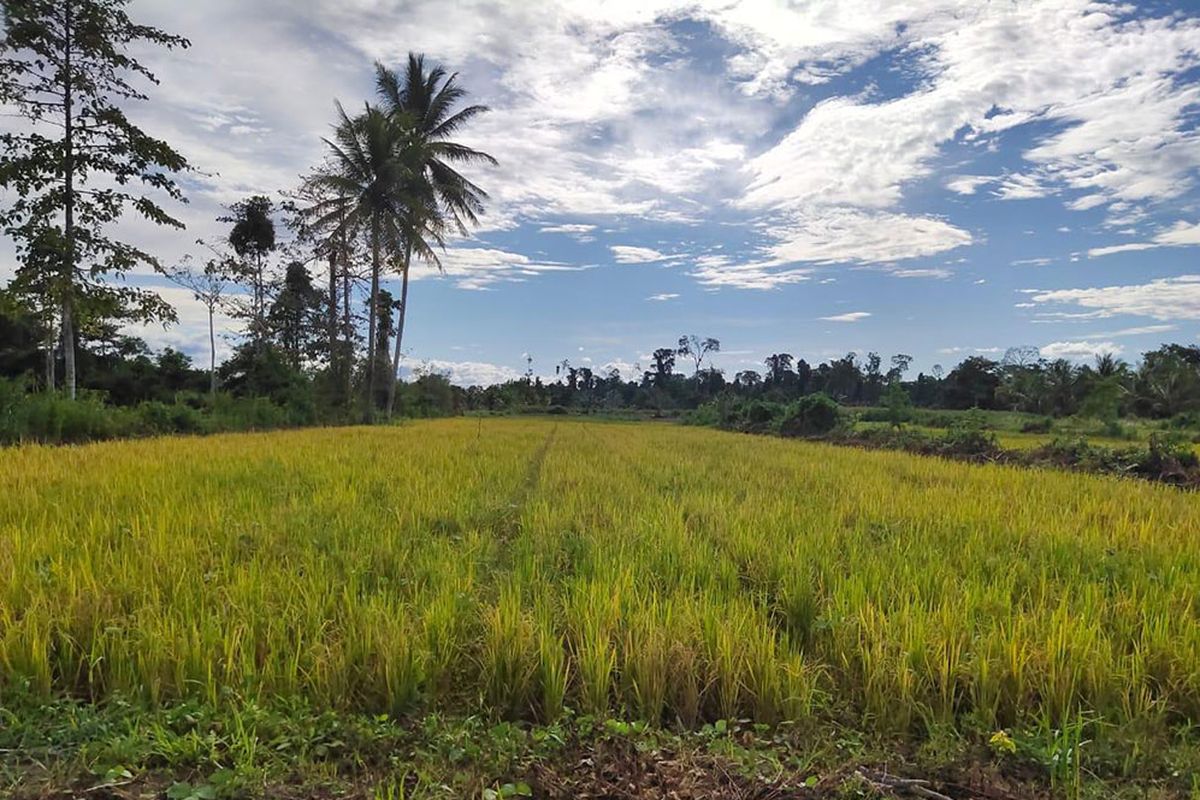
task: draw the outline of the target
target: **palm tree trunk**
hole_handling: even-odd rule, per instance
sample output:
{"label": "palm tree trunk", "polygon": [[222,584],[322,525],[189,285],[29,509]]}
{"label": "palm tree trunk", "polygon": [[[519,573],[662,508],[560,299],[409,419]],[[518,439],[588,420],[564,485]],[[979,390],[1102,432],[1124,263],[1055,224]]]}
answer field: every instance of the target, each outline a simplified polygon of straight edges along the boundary
{"label": "palm tree trunk", "polygon": [[395,347],[392,364],[391,379],[388,389],[387,408],[387,416],[390,420],[393,413],[396,393],[396,389],[407,305],[407,299],[412,250],[412,246],[409,242],[406,247],[402,276],[402,283],[401,296],[396,331]]}
{"label": "palm tree trunk", "polygon": [[350,304],[351,296],[351,282],[349,268],[349,257],[343,245],[341,252],[342,262],[342,283],[343,339],[341,355],[344,385],[344,398],[345,410],[349,412],[353,396],[353,369],[354,355],[352,317]]}
{"label": "palm tree trunk", "polygon": [[328,298],[327,343],[329,358],[330,379],[335,380],[338,373],[339,363],[337,334],[338,326],[337,269],[337,259],[336,248],[331,247],[329,252],[328,275]]}
{"label": "palm tree trunk", "polygon": [[371,245],[372,251],[372,263],[371,286],[369,302],[369,314],[367,373],[364,417],[367,422],[372,422],[374,409],[377,366],[376,361],[376,330],[378,298],[380,278],[380,259],[379,222],[376,218],[372,223]]}
{"label": "palm tree trunk", "polygon": [[345,234],[345,222],[344,213],[339,213],[339,224],[336,234],[335,251],[340,262],[342,286],[342,324],[343,344],[339,357],[344,385],[344,410],[349,413],[353,400],[353,371],[354,355],[352,318],[350,305],[351,295],[350,256]]}

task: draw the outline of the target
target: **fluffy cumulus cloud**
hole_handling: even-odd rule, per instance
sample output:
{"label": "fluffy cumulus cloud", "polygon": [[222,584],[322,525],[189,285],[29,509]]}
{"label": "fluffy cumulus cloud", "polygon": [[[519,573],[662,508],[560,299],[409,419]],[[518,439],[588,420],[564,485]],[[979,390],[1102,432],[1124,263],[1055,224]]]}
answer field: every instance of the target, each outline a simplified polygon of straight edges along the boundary
{"label": "fluffy cumulus cloud", "polygon": [[1039,347],[1042,357],[1050,359],[1064,358],[1071,360],[1088,360],[1104,354],[1119,355],[1125,350],[1122,346],[1110,341],[1057,341]]}
{"label": "fluffy cumulus cloud", "polygon": [[958,175],[950,178],[945,184],[946,188],[955,193],[962,195],[974,195],[980,187],[988,184],[994,181],[994,178],[988,176],[966,175]]}
{"label": "fluffy cumulus cloud", "polygon": [[1159,320],[1200,320],[1200,275],[1189,275],[1153,280],[1148,283],[1089,288],[1050,290],[1024,290],[1029,297],[1028,306],[1068,306],[1069,311],[1046,311],[1048,316],[1079,319],[1106,318],[1121,315],[1143,316]]}

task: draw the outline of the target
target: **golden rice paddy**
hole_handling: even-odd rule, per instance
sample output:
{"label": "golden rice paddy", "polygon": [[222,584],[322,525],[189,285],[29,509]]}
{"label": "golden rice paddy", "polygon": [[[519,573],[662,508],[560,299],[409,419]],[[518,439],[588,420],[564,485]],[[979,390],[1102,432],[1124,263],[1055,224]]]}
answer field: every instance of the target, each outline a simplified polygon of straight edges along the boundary
{"label": "golden rice paddy", "polygon": [[29,447],[0,452],[0,692],[64,692],[91,700],[120,695],[145,700],[293,697],[332,708],[397,714],[418,707],[490,708],[506,717],[551,719],[565,707],[689,725],[710,719],[747,718],[770,723],[838,709],[898,731],[970,717],[991,727],[1087,715],[1118,726],[1200,719],[1200,504],[1195,495],[1152,484],[1060,472],[985,466],[666,425],[460,418],[398,426],[143,440],[64,448]]}

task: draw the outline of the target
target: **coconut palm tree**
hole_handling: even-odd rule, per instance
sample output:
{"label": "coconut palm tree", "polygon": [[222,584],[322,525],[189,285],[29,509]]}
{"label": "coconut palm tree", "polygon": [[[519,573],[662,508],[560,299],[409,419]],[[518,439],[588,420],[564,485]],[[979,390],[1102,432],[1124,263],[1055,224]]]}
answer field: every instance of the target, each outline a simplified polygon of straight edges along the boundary
{"label": "coconut palm tree", "polygon": [[420,186],[410,193],[430,199],[427,206],[409,205],[408,234],[400,267],[402,282],[391,379],[388,395],[388,415],[392,412],[406,315],[410,266],[414,254],[441,269],[440,261],[422,255],[433,251],[425,237],[440,239],[445,227],[452,227],[464,236],[483,211],[486,192],[457,171],[456,167],[481,163],[495,165],[497,161],[488,154],[455,142],[450,138],[472,119],[488,110],[484,105],[472,105],[455,110],[467,94],[457,83],[457,73],[449,75],[441,65],[427,70],[423,56],[410,53],[403,75],[376,63],[377,93],[385,110],[409,130],[410,175]]}
{"label": "coconut palm tree", "polygon": [[[338,119],[332,139],[324,139],[329,151],[325,165],[308,178],[308,187],[319,199],[306,212],[313,227],[334,232],[345,242],[357,235],[366,235],[371,255],[371,285],[369,303],[367,377],[364,394],[365,417],[371,418],[376,377],[377,312],[381,276],[385,262],[397,263],[403,253],[415,253],[420,257],[437,261],[433,246],[442,246],[437,234],[440,224],[430,209],[436,210],[430,189],[421,178],[417,138],[404,117],[367,105],[361,115],[351,118],[340,104],[336,104]],[[415,219],[427,221],[428,235],[415,238],[407,227]],[[417,215],[410,209],[421,209]]]}

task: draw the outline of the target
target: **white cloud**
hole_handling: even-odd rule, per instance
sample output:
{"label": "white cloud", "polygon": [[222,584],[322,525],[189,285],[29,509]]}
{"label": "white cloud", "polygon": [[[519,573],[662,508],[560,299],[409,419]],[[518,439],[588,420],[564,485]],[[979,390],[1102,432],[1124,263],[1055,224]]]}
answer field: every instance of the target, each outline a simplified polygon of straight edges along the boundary
{"label": "white cloud", "polygon": [[1117,253],[1147,250],[1162,247],[1176,247],[1200,245],[1200,223],[1188,223],[1184,221],[1178,221],[1173,226],[1163,229],[1156,233],[1150,241],[1138,242],[1088,249],[1088,257],[1098,257]]}
{"label": "white cloud", "polygon": [[945,185],[947,189],[958,194],[965,195],[975,195],[979,187],[993,182],[997,179],[991,176],[969,175],[957,175],[948,180]]}
{"label": "white cloud", "polygon": [[1085,335],[1079,338],[1086,340],[1098,340],[1163,333],[1177,330],[1178,326],[1171,324],[1149,325],[1132,327],[1111,331]]}
{"label": "white cloud", "polygon": [[830,207],[812,211],[799,211],[783,219],[772,230],[778,242],[766,249],[777,263],[809,262],[818,264],[853,263],[888,263],[916,257],[932,255],[972,243],[971,234],[935,217],[921,217],[878,211],[862,211],[847,207]]}
{"label": "white cloud", "polygon": [[899,269],[891,270],[888,274],[901,278],[924,278],[945,279],[951,277],[954,273],[950,270],[942,268],[915,268],[913,269]]}
{"label": "white cloud", "polygon": [[1026,265],[1031,266],[1046,266],[1053,262],[1053,259],[1046,257],[1039,257],[1037,258],[1020,259],[1009,262],[1013,266],[1022,266]]}
{"label": "white cloud", "polygon": [[678,298],[680,295],[677,293],[661,293],[650,296],[646,298],[649,301],[656,301],[658,302],[667,301]]}
{"label": "white cloud", "polygon": [[[700,254],[698,247],[613,245],[617,263],[693,262],[689,275],[706,288],[774,289],[811,280],[816,265],[878,266],[898,277],[943,277],[947,270],[894,266],[979,243],[984,232],[924,201],[928,186],[970,196],[990,185],[1000,197],[1056,197],[1075,211],[1105,207],[1110,224],[1137,222],[1149,208],[1194,192],[1200,161],[1200,131],[1194,123],[1200,88],[1189,71],[1200,65],[1200,21],[1182,14],[1135,20],[1125,6],[1085,0],[991,3],[974,0],[822,0],[800,4],[696,0],[513,2],[474,0],[469,12],[448,16],[441,0],[320,2],[210,0],[201,4],[137,1],[134,17],[188,35],[195,47],[146,59],[164,82],[130,112],[152,132],[179,146],[201,170],[189,176],[188,234],[137,229],[136,241],[170,261],[197,236],[215,233],[220,204],[290,186],[320,159],[335,97],[354,107],[368,94],[372,58],[399,63],[410,48],[461,71],[463,85],[494,110],[464,131],[463,140],[497,154],[502,164],[469,172],[492,194],[484,227],[495,230],[559,219],[600,221],[543,225],[539,231],[581,237],[611,234],[612,217],[627,216],[656,223],[739,222],[751,238],[741,259]],[[1042,292],[1033,305],[1071,304],[1076,320],[1130,312],[1159,319],[1185,319],[1200,308],[1190,276],[1134,286]],[[523,246],[458,245],[445,255],[447,277],[466,290],[588,268],[511,251]],[[901,94],[872,87],[850,96],[832,80],[880,55],[912,82]],[[1147,240],[1089,250],[1089,255],[1200,243],[1200,225],[1179,222]],[[682,19],[710,25],[727,60],[711,69],[689,51],[693,34],[679,34],[671,24]],[[1032,138],[1022,161],[1001,167],[972,163],[973,155],[997,150],[1006,135],[1023,128]],[[822,99],[780,136],[799,84],[824,84]],[[437,272],[420,266],[413,277],[429,280]]]}
{"label": "white cloud", "polygon": [[559,224],[549,226],[541,227],[538,232],[545,233],[586,234],[596,230],[596,225],[586,224]]}
{"label": "white cloud", "polygon": [[623,264],[649,263],[667,260],[672,257],[652,248],[626,245],[611,245],[610,249],[616,262]]}
{"label": "white cloud", "polygon": [[869,312],[863,312],[849,312],[838,315],[821,317],[819,319],[825,321],[849,323],[857,322],[873,315]]}
{"label": "white cloud", "polygon": [[1136,252],[1155,248],[1161,246],[1156,244],[1147,242],[1137,242],[1089,249],[1088,254],[1089,258],[1115,254],[1125,252]]}
{"label": "white cloud", "polygon": [[618,358],[605,362],[599,371],[606,375],[614,369],[618,371],[622,377],[627,379],[640,377],[641,368],[638,364],[628,362]]}
{"label": "white cloud", "polygon": [[414,374],[434,373],[444,375],[450,382],[460,386],[486,386],[520,378],[524,373],[509,367],[486,362],[466,361],[451,361],[436,359],[419,360],[416,365],[401,371],[402,375],[411,368],[410,377]]}
{"label": "white cloud", "polygon": [[1003,352],[1003,348],[997,347],[973,347],[956,346],[940,348],[937,352],[944,355],[951,355],[969,352],[982,355],[989,355],[998,354]]}
{"label": "white cloud", "polygon": [[1103,354],[1120,355],[1124,349],[1121,345],[1108,341],[1061,341],[1049,343],[1040,348],[1041,356],[1051,359],[1063,358],[1071,360],[1081,360],[1090,359]]}
{"label": "white cloud", "polygon": [[770,260],[738,262],[725,255],[706,255],[695,258],[695,267],[689,274],[701,284],[712,289],[725,287],[742,289],[771,290],[787,285],[809,280],[813,270],[805,268],[782,268],[780,260]]}
{"label": "white cloud", "polygon": [[996,196],[1004,200],[1023,199],[1034,199],[1046,196],[1050,192],[1035,175],[1024,174],[1012,174],[1004,177],[995,192]]}
{"label": "white cloud", "polygon": [[1159,279],[1143,284],[1060,290],[1024,290],[1035,304],[1065,304],[1088,310],[1075,313],[1065,312],[1053,312],[1055,317],[1086,319],[1111,317],[1117,315],[1138,315],[1160,320],[1192,320],[1200,318],[1200,275],[1183,275],[1176,277]]}
{"label": "white cloud", "polygon": [[443,275],[452,279],[458,288],[479,290],[488,289],[499,282],[523,282],[535,276],[547,273],[581,271],[591,267],[550,261],[537,261],[524,255],[495,248],[483,247],[455,246],[447,248],[446,252],[440,255],[443,271],[440,275],[437,270],[423,265],[414,268],[411,272],[411,280],[429,279]]}
{"label": "white cloud", "polygon": [[[982,142],[1033,121],[1059,125],[1025,153],[1033,169],[1005,177],[997,194],[1008,199],[1078,191],[1088,193],[1072,202],[1079,209],[1120,201],[1130,205],[1176,197],[1193,185],[1200,162],[1200,133],[1189,124],[1188,110],[1200,100],[1200,87],[1168,77],[1200,63],[1200,22],[1178,18],[1122,23],[1102,5],[1085,0],[1038,4],[930,3],[907,9],[904,31],[889,41],[882,28],[846,34],[848,49],[855,62],[890,47],[907,46],[925,80],[907,95],[873,102],[869,92],[860,97],[833,97],[818,103],[785,138],[749,162],[752,181],[740,201],[743,208],[784,210],[800,217],[799,231],[779,232],[784,260],[838,260],[875,261],[879,247],[873,237],[848,236],[841,246],[813,254],[810,234],[831,214],[899,213],[905,187],[930,175],[943,148],[953,141]],[[921,256],[970,243],[971,235],[947,222],[925,226],[888,249],[888,260]],[[951,178],[950,190],[971,194],[985,181],[981,176]]]}

